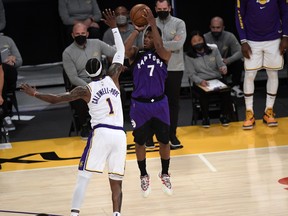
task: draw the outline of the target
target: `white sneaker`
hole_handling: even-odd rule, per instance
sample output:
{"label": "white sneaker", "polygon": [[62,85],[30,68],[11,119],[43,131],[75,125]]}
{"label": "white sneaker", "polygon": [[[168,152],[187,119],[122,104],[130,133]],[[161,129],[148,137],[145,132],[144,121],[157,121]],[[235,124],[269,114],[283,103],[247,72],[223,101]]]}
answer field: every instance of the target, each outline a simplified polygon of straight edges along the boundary
{"label": "white sneaker", "polygon": [[166,174],[161,174],[161,172],[159,172],[158,177],[161,180],[162,184],[162,188],[163,192],[167,194],[167,195],[171,195],[173,194],[172,185],[170,181],[170,175]]}
{"label": "white sneaker", "polygon": [[144,175],[146,176],[140,176],[141,184],[141,188],[143,197],[146,198],[148,197],[151,192],[151,187],[150,176],[148,175]]}
{"label": "white sneaker", "polygon": [[4,120],[3,123],[4,127],[6,130],[7,131],[12,131],[16,129],[15,126],[12,121],[10,117],[8,116],[3,119]]}

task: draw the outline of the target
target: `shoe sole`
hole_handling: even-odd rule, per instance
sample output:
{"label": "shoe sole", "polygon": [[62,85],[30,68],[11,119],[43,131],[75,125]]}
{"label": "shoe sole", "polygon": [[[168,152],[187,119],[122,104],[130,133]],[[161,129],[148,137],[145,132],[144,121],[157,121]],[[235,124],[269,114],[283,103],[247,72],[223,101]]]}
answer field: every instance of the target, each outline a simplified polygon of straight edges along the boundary
{"label": "shoe sole", "polygon": [[153,146],[147,146],[145,145],[146,148],[151,149],[155,148],[154,144]]}
{"label": "shoe sole", "polygon": [[140,186],[141,189],[142,195],[143,198],[147,198],[151,193],[152,189],[151,191],[151,178],[150,176],[149,182],[149,186],[147,190],[145,191],[144,192]]}
{"label": "shoe sole", "polygon": [[269,123],[265,120],[263,118],[263,123],[267,125],[269,127],[274,127],[278,126],[278,122],[273,122]]}
{"label": "shoe sole", "polygon": [[250,130],[254,128],[255,124],[255,121],[252,125],[248,126],[242,126],[242,129],[246,130]]}
{"label": "shoe sole", "polygon": [[169,141],[170,146],[175,147],[181,147],[183,145],[179,144],[173,144],[170,142]]}
{"label": "shoe sole", "polygon": [[143,198],[146,198],[150,195],[151,191],[151,182],[150,180],[150,185],[148,189],[145,191],[144,192],[141,188]]}
{"label": "shoe sole", "polygon": [[15,126],[14,128],[5,128],[6,131],[12,131],[16,130]]}
{"label": "shoe sole", "polygon": [[202,125],[203,128],[210,128],[210,125]]}
{"label": "shoe sole", "polygon": [[224,127],[230,126],[229,125],[229,123],[224,123],[226,124],[220,124]]}
{"label": "shoe sole", "polygon": [[278,126],[278,122],[268,123],[267,122],[263,120],[263,123],[267,125],[269,127],[277,127]]}

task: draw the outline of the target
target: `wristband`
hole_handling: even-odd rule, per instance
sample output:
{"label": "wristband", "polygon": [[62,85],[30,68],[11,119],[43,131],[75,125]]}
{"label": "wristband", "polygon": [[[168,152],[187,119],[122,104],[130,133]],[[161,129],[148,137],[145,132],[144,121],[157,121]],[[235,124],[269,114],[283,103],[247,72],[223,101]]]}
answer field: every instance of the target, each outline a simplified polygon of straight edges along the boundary
{"label": "wristband", "polygon": [[244,39],[239,42],[242,44],[247,43],[247,41],[248,40]]}

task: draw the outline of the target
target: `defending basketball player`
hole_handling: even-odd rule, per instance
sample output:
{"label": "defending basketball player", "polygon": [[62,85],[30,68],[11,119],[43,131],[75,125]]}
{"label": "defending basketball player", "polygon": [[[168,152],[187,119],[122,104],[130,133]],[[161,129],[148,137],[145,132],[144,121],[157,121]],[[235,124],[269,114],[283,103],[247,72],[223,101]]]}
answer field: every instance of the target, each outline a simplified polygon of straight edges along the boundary
{"label": "defending basketball player", "polygon": [[[130,116],[133,128],[133,134],[136,145],[136,151],[137,161],[140,172],[141,189],[143,197],[148,197],[151,190],[151,178],[146,169],[146,154],[145,143],[148,137],[155,134],[160,146],[159,154],[160,153],[162,169],[158,176],[162,183],[162,188],[165,193],[169,195],[173,193],[169,172],[170,156],[169,133],[170,120],[169,113],[168,101],[167,97],[164,93],[165,80],[167,76],[167,64],[171,56],[171,52],[164,48],[160,30],[156,25],[156,21],[150,8],[146,7],[144,16],[149,24],[148,28],[135,26],[135,29],[125,42],[125,54],[129,59],[133,73],[133,78],[134,88],[132,95],[130,110]],[[133,46],[133,44],[139,33],[139,32],[144,30],[144,49]]]}
{"label": "defending basketball player", "polygon": [[91,125],[93,129],[89,137],[81,158],[78,169],[79,169],[78,178],[72,201],[71,216],[79,216],[80,209],[88,183],[93,173],[103,173],[106,161],[107,163],[110,186],[112,193],[113,216],[120,216],[122,200],[122,181],[124,174],[126,155],[126,135],[123,128],[123,113],[120,95],[119,84],[118,79],[120,74],[123,70],[124,54],[125,48],[120,34],[116,24],[116,20],[114,12],[107,10],[103,13],[105,23],[112,29],[113,34],[117,51],[113,58],[112,65],[108,68],[108,77],[103,74],[101,62],[95,58],[89,60],[86,65],[86,71],[93,81],[86,86],[79,86],[75,88],[70,92],[56,95],[41,93],[34,88],[25,83],[21,85],[22,90],[29,95],[50,103],[56,103],[66,101],[73,101],[78,99],[82,99],[87,102],[89,108],[89,112],[91,116]]}

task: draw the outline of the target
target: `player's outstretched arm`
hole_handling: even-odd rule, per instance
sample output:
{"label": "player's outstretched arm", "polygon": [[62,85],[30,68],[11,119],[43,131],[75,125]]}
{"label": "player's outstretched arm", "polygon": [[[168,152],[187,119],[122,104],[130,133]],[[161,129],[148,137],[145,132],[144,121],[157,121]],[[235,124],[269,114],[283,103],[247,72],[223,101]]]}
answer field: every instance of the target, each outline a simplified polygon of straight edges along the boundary
{"label": "player's outstretched arm", "polygon": [[21,84],[21,90],[27,94],[35,97],[46,102],[54,104],[56,103],[73,101],[78,99],[82,99],[86,101],[87,102],[89,101],[91,96],[90,92],[87,88],[86,86],[79,86],[75,88],[70,92],[61,93],[57,94],[44,93],[37,91],[35,87],[32,87],[28,84]]}

